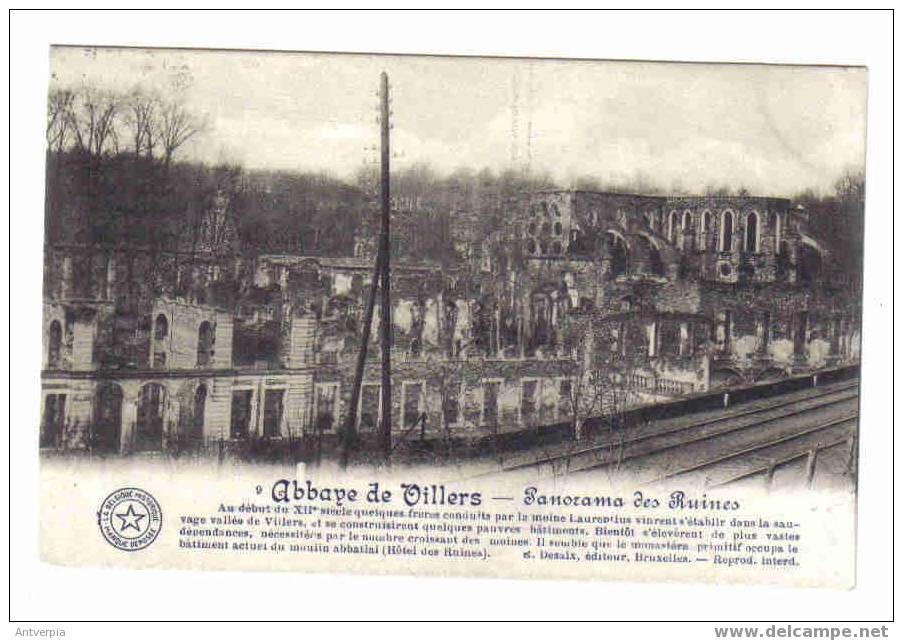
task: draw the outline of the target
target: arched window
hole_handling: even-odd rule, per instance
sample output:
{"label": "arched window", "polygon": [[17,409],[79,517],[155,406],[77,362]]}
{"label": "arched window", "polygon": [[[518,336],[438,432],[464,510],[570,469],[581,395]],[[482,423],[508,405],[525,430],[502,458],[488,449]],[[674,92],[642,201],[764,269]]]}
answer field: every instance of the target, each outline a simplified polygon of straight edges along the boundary
{"label": "arched window", "polygon": [[732,250],[733,230],[733,215],[731,211],[727,210],[722,213],[721,228],[720,251],[724,252],[728,252]]}
{"label": "arched window", "polygon": [[562,233],[562,224],[559,222],[555,222],[553,227],[555,236],[556,235],[561,235]]}
{"label": "arched window", "polygon": [[546,222],[542,224],[541,230],[543,234],[549,234],[551,228],[548,222]]}
{"label": "arched window", "polygon": [[560,211],[557,205],[558,204],[552,204],[551,208],[554,216],[560,216]]}
{"label": "arched window", "polygon": [[543,215],[547,215],[548,213],[548,206],[546,202],[541,202],[540,205],[541,211]]}
{"label": "arched window", "polygon": [[676,242],[678,227],[678,211],[671,211],[669,217],[668,238],[670,242],[674,243]]}
{"label": "arched window", "polygon": [[50,323],[48,334],[48,368],[55,368],[60,366],[60,360],[62,337],[62,330],[60,322],[55,320]]}
{"label": "arched window", "polygon": [[557,255],[562,253],[562,246],[560,241],[557,240],[552,243],[552,253]]}
{"label": "arched window", "polygon": [[757,212],[751,212],[746,217],[745,240],[744,247],[746,252],[757,253],[759,248],[758,237],[759,217]]}
{"label": "arched window", "polygon": [[692,223],[692,215],[690,211],[685,211],[683,215],[682,226],[682,231],[685,232],[690,230]]}
{"label": "arched window", "polygon": [[154,338],[158,341],[165,339],[168,335],[168,321],[165,315],[159,314],[155,320],[154,329]]}
{"label": "arched window", "polygon": [[535,234],[536,228],[536,224],[532,222],[528,225],[528,231],[531,235]]}
{"label": "arched window", "polygon": [[531,255],[536,253],[536,242],[532,239],[528,239],[526,243],[526,252]]}
{"label": "arched window", "polygon": [[545,241],[540,240],[539,243],[539,249],[538,254],[543,255],[547,254]]}
{"label": "arched window", "polygon": [[205,366],[211,363],[213,355],[213,347],[215,340],[215,335],[213,327],[210,322],[205,321],[200,324],[198,331],[197,354],[197,366]]}

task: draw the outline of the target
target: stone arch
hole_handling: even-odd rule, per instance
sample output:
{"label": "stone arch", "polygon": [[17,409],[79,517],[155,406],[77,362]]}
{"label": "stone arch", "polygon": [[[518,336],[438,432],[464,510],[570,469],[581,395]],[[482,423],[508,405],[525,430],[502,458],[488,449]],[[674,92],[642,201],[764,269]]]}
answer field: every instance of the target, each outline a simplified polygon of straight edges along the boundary
{"label": "stone arch", "polygon": [[93,416],[92,447],[95,451],[112,453],[120,451],[121,444],[123,403],[124,396],[122,388],[116,383],[106,382],[99,385],[95,393]]}
{"label": "stone arch", "polygon": [[677,238],[679,222],[679,215],[677,210],[673,210],[669,213],[668,224],[668,241],[672,243],[677,243]]}

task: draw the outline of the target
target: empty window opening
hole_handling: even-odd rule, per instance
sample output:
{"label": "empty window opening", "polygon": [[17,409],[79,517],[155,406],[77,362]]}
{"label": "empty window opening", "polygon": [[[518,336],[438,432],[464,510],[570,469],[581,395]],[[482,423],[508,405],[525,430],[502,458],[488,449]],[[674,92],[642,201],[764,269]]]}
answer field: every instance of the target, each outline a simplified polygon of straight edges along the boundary
{"label": "empty window opening", "polygon": [[149,383],[142,387],[139,396],[134,447],[138,451],[158,451],[162,449],[162,442],[164,430],[164,410],[166,403],[166,392],[162,385],[155,383]]}
{"label": "empty window opening", "polygon": [[62,329],[59,321],[55,320],[50,323],[48,334],[48,368],[58,368],[61,362]]}
{"label": "empty window opening", "polygon": [[498,422],[498,410],[499,382],[493,381],[485,381],[482,385],[482,403],[481,424],[492,426],[497,426]]}
{"label": "empty window opening", "polygon": [[461,389],[460,385],[445,383],[446,387],[443,391],[443,419],[446,425],[453,425],[459,423],[460,411]]}
{"label": "empty window opening", "polygon": [[201,384],[196,389],[194,397],[194,401],[191,436],[198,439],[203,437],[206,410],[207,392],[207,385]]}
{"label": "empty window opening", "polygon": [[242,390],[238,391],[234,391],[232,395],[231,408],[230,439],[240,439],[247,438],[250,432],[251,414],[251,407],[253,394],[253,390]]}
{"label": "empty window opening", "polygon": [[263,435],[266,437],[276,437],[281,435],[281,428],[283,417],[283,407],[285,391],[280,390],[269,389],[265,391],[264,402],[263,427]]}
{"label": "empty window opening", "polygon": [[722,215],[720,251],[724,252],[728,252],[732,250],[733,234],[733,214],[729,211],[725,211]]}
{"label": "empty window opening", "polygon": [[205,321],[200,324],[198,331],[197,354],[197,366],[206,366],[212,363],[214,352],[213,348],[215,341],[215,332],[210,322]]}
{"label": "empty window opening", "polygon": [[104,384],[97,391],[95,401],[92,445],[95,450],[103,452],[117,452],[120,448],[123,396],[122,389],[116,384]]}
{"label": "empty window opening", "polygon": [[359,426],[365,430],[376,430],[381,418],[381,385],[377,384],[364,384],[361,389],[361,405],[359,415]]}
{"label": "empty window opening", "polygon": [[758,253],[759,247],[759,236],[758,232],[759,224],[759,217],[756,212],[752,212],[747,216],[746,220],[745,251],[752,253]]}
{"label": "empty window opening", "polygon": [[403,428],[407,429],[413,427],[420,418],[423,411],[423,383],[404,383],[402,391],[404,400],[403,403]]}
{"label": "empty window opening", "polygon": [[43,421],[41,426],[40,441],[40,447],[61,447],[64,435],[66,394],[49,394],[45,396]]}
{"label": "empty window opening", "polygon": [[521,421],[524,423],[531,423],[536,417],[538,383],[534,380],[524,380],[522,383],[521,408],[520,406]]}

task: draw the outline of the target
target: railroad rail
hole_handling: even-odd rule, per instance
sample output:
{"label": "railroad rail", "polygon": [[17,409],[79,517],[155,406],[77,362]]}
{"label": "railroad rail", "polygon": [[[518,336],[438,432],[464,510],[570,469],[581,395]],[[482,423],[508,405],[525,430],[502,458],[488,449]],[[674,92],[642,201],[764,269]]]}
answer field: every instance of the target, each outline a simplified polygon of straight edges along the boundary
{"label": "railroad rail", "polygon": [[[819,388],[812,388],[765,399],[756,399],[730,409],[680,416],[610,433],[595,441],[575,448],[572,444],[559,448],[512,458],[502,464],[503,471],[535,469],[539,475],[558,476],[591,471],[614,466],[620,468],[628,464],[652,481],[693,473],[714,465],[753,456],[760,451],[776,451],[795,442],[813,447],[812,440],[835,427],[857,420],[858,380],[849,380]],[[803,455],[794,451],[785,454],[795,459]],[[846,435],[836,435],[830,442],[846,439]],[[673,461],[661,461],[669,457],[678,459],[676,469]],[[835,430],[850,432],[849,427]]]}

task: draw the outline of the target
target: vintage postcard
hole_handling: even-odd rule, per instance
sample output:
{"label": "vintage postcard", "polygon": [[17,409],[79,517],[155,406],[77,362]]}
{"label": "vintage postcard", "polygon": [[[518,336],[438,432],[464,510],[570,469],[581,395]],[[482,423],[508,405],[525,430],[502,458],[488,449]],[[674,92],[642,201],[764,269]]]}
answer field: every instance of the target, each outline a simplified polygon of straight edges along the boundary
{"label": "vintage postcard", "polygon": [[59,565],[768,584],[848,588],[855,584],[856,521],[867,73],[865,68],[83,47],[52,48],[47,113],[40,447],[40,550],[43,561]]}

